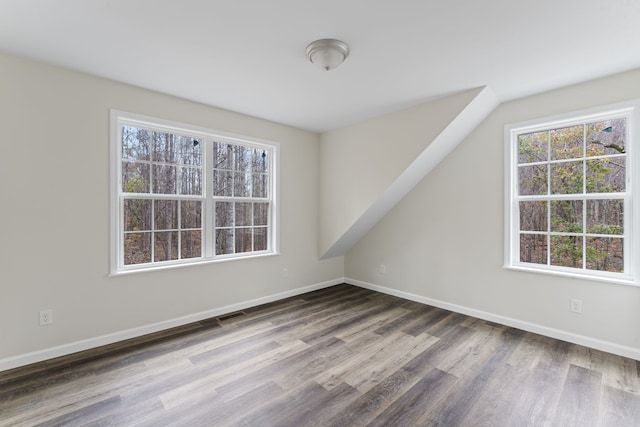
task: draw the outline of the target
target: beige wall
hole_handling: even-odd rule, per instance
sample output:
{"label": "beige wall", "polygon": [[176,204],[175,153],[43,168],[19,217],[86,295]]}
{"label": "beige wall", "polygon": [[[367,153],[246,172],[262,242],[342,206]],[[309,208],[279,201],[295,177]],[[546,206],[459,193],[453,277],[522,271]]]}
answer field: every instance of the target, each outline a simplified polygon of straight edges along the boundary
{"label": "beige wall", "polygon": [[[503,104],[499,107],[351,250],[345,258],[345,276],[357,281],[440,301],[561,331],[636,349],[640,353],[640,287],[565,278],[507,270],[503,269],[504,174],[503,131],[506,124],[640,98],[640,69],[635,71]],[[570,313],[569,304],[572,297],[583,299],[583,314]],[[380,274],[379,265],[385,263],[386,274]]]}
{"label": "beige wall", "polygon": [[[2,243],[0,250],[0,369],[4,361],[84,342],[205,312],[297,291],[346,276],[354,280],[552,328],[640,349],[640,288],[503,270],[503,128],[506,124],[640,97],[640,70],[504,104],[498,108],[345,256],[318,261],[318,247],[330,245],[346,226],[340,220],[354,221],[360,212],[445,125],[447,120],[430,122],[403,141],[403,152],[394,152],[396,134],[380,121],[372,138],[365,138],[368,124],[322,136],[326,148],[320,148],[318,135],[149,91],[0,54],[0,114],[2,118],[2,159],[0,168]],[[281,146],[280,195],[281,255],[113,277],[109,279],[109,112],[112,108],[280,142]],[[362,188],[367,163],[387,160],[391,169],[378,176],[373,187]],[[351,156],[359,156],[356,169],[341,164],[339,141],[355,145],[347,147]],[[38,310],[53,308],[54,324],[44,327],[38,326]],[[467,101],[461,98],[442,107],[442,117],[455,114]],[[583,315],[573,314],[568,310],[570,297],[583,299]],[[338,215],[322,226],[318,212],[335,208]],[[414,120],[411,111],[395,115],[395,123]],[[380,263],[386,264],[386,275],[379,274]],[[288,268],[289,276],[283,279],[282,268]],[[362,199],[350,200],[362,190]]]}
{"label": "beige wall", "polygon": [[[320,208],[319,253],[322,257],[366,212],[431,144],[474,100],[484,88],[476,88],[429,102],[398,112],[379,117],[351,126],[322,134],[320,138]],[[454,146],[459,141],[446,141]]]}
{"label": "beige wall", "polygon": [[[0,360],[135,328],[218,308],[279,294],[343,277],[343,257],[318,262],[317,252],[318,192],[318,138],[315,134],[129,86],[0,54],[0,106],[2,149],[0,173],[2,241],[0,248]],[[281,155],[280,184],[280,255],[107,278],[109,266],[109,108],[152,116],[279,142]],[[44,327],[38,326],[38,311],[53,308],[54,324]],[[288,268],[288,277],[283,279],[282,268]]]}

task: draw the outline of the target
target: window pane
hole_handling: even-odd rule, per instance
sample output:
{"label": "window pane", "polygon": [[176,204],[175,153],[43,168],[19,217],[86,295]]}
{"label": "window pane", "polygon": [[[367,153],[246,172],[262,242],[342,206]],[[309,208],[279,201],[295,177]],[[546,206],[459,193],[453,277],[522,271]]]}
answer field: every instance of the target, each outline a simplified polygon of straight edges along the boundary
{"label": "window pane", "polygon": [[551,160],[572,159],[583,157],[583,136],[584,128],[582,124],[577,126],[567,127],[566,128],[554,129],[550,131],[551,143]]}
{"label": "window pane", "polygon": [[235,161],[234,166],[234,170],[238,171],[251,173],[252,168],[253,149],[251,147],[235,145],[234,148],[234,159]]}
{"label": "window pane", "polygon": [[252,216],[252,203],[247,203],[241,202],[243,203],[235,203],[235,226],[251,226]]}
{"label": "window pane", "polygon": [[171,232],[154,232],[154,238],[155,242],[154,249],[154,261],[158,262],[178,259],[178,232],[173,231]]}
{"label": "window pane", "polygon": [[202,248],[201,239],[201,231],[197,230],[193,230],[189,231],[185,231],[181,232],[181,258],[185,259],[190,258],[194,258],[201,257],[202,253],[201,252]]}
{"label": "window pane", "polygon": [[557,232],[576,233],[581,233],[583,230],[583,201],[573,201],[563,200],[561,201],[551,201],[551,231]]}
{"label": "window pane", "polygon": [[233,172],[214,170],[214,175],[213,196],[225,196],[227,197],[232,196],[233,176]]}
{"label": "window pane", "polygon": [[268,203],[254,203],[254,208],[253,225],[268,225],[269,205]]}
{"label": "window pane", "polygon": [[551,265],[558,266],[578,268],[582,268],[582,254],[583,238],[578,236],[551,236],[550,240],[551,244]]}
{"label": "window pane", "polygon": [[181,228],[185,229],[196,228],[202,228],[201,216],[202,218],[202,203],[199,201],[181,201]]}
{"label": "window pane", "polygon": [[547,264],[547,235],[529,234],[520,234],[520,261],[523,262],[541,264]]}
{"label": "window pane", "polygon": [[267,227],[261,227],[259,228],[254,228],[254,251],[260,251],[267,250]]}
{"label": "window pane", "polygon": [[253,152],[253,169],[252,169],[254,173],[268,173],[268,153],[264,150],[258,149],[254,149]]}
{"label": "window pane", "polygon": [[233,227],[234,221],[233,202],[215,202],[215,216],[216,214],[215,223],[215,227]]}
{"label": "window pane", "polygon": [[614,157],[595,160],[587,160],[587,193],[625,192],[625,157]]}
{"label": "window pane", "polygon": [[213,169],[220,169],[233,170],[233,161],[234,157],[233,150],[233,145],[219,142],[214,142],[214,162]]}
{"label": "window pane", "polygon": [[583,161],[576,161],[574,162],[565,162],[553,164],[550,165],[551,183],[551,190],[552,194],[577,194],[583,192]]}
{"label": "window pane", "polygon": [[268,197],[268,184],[267,175],[261,174],[253,174],[253,197],[260,198],[264,198]]}
{"label": "window pane", "polygon": [[178,202],[171,200],[156,200],[154,203],[154,230],[166,230],[177,229],[178,219],[177,208]]}
{"label": "window pane", "polygon": [[251,174],[247,173],[248,174],[242,173],[236,173],[234,181],[234,197],[249,197],[251,194]]}
{"label": "window pane", "polygon": [[153,156],[152,160],[155,162],[170,163],[176,163],[177,158],[176,153],[176,135],[168,133],[157,132],[153,132]]}
{"label": "window pane", "polygon": [[151,200],[127,199],[124,202],[124,231],[146,231],[152,229],[151,224]]}
{"label": "window pane", "polygon": [[123,162],[122,167],[122,182],[123,186],[122,191],[128,193],[149,193],[150,187],[150,176],[149,172],[150,168],[148,163],[143,163]]}
{"label": "window pane", "polygon": [[587,233],[598,234],[606,234],[623,235],[624,216],[623,214],[624,206],[624,201],[619,199],[614,200],[587,200]]}
{"label": "window pane", "polygon": [[544,161],[548,160],[548,131],[540,132],[518,135],[518,158],[519,163],[528,163]]}
{"label": "window pane", "polygon": [[520,230],[525,231],[548,231],[547,220],[547,201],[525,201],[523,202],[519,202],[520,206],[519,213],[520,211]]}
{"label": "window pane", "polygon": [[124,235],[124,264],[127,265],[147,263],[151,262],[151,233],[133,233]]}
{"label": "window pane", "polygon": [[587,124],[587,156],[596,156],[605,155],[624,154],[626,146],[625,144],[626,132],[626,118],[614,119]]}
{"label": "window pane", "polygon": [[140,160],[149,160],[150,146],[150,131],[133,127],[123,126],[122,131],[122,159],[133,160],[131,161]]}
{"label": "window pane", "polygon": [[180,167],[179,194],[194,195],[202,195],[202,169],[198,167]]}
{"label": "window pane", "polygon": [[176,170],[175,166],[163,165],[157,165],[153,164],[153,192],[157,194],[176,194]]}
{"label": "window pane", "polygon": [[230,254],[234,253],[234,229],[216,229],[216,255],[226,254]]}
{"label": "window pane", "polygon": [[203,142],[201,139],[197,139],[188,137],[179,137],[179,163],[185,165],[202,166],[202,146]]}
{"label": "window pane", "polygon": [[523,166],[518,168],[519,178],[518,186],[520,195],[543,195],[548,194],[547,190],[548,182],[548,166],[546,165],[541,165]]}
{"label": "window pane", "polygon": [[616,272],[623,272],[624,267],[623,256],[623,238],[587,237],[587,256],[587,264],[586,268],[593,270]]}
{"label": "window pane", "polygon": [[235,253],[252,252],[252,228],[238,228],[236,230]]}

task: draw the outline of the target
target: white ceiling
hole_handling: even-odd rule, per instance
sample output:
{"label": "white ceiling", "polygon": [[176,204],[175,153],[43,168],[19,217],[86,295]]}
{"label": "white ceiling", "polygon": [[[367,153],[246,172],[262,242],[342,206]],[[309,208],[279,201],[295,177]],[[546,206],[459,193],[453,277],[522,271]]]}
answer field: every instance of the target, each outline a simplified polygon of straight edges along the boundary
{"label": "white ceiling", "polygon": [[[640,67],[640,0],[232,0],[0,0],[0,51],[18,55],[317,132],[334,129],[455,92],[487,85],[504,101],[630,69]],[[309,63],[305,55],[305,45],[318,38],[338,38],[350,44],[352,54],[338,69],[327,72]]]}

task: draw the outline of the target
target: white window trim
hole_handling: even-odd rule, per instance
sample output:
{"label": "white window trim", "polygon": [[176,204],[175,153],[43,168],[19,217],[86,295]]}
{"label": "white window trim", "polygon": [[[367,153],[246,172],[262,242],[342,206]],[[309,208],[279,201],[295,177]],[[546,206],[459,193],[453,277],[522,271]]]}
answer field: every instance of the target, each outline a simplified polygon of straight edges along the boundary
{"label": "white window trim", "polygon": [[[280,219],[279,210],[279,168],[280,144],[276,142],[207,128],[114,109],[110,109],[110,271],[109,276],[162,270],[197,265],[277,255],[280,253],[279,242]],[[164,130],[175,133],[182,133],[203,138],[205,147],[202,156],[209,156],[203,163],[204,171],[203,194],[205,193],[203,215],[203,258],[184,259],[153,264],[138,264],[125,266],[122,261],[121,247],[123,235],[120,202],[120,191],[122,187],[121,160],[121,136],[119,130],[122,123],[131,125]],[[205,148],[214,140],[239,145],[247,145],[269,150],[271,154],[271,180],[270,187],[272,204],[268,238],[268,250],[264,251],[233,254],[215,255],[214,226],[213,212],[213,197],[210,193],[213,180],[213,169],[209,160],[214,155]]]}
{"label": "white window trim", "polygon": [[[505,197],[504,218],[504,263],[503,268],[515,270],[628,285],[640,285],[638,280],[640,252],[640,170],[640,99],[631,101],[516,123],[505,125],[504,130],[505,157],[504,162],[504,193]],[[517,242],[519,221],[516,197],[516,169],[518,152],[513,138],[516,134],[551,128],[558,128],[615,114],[628,116],[628,141],[625,147],[628,167],[626,189],[631,201],[625,213],[625,273],[614,273],[591,270],[583,270],[543,265],[538,266],[519,262],[519,243]]]}

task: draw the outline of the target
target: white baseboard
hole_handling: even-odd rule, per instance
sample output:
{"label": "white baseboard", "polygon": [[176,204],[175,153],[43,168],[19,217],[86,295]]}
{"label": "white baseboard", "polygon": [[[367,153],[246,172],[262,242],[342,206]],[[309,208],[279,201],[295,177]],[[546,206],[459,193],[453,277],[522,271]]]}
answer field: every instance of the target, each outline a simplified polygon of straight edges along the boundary
{"label": "white baseboard", "polygon": [[106,345],[210,318],[272,302],[313,291],[344,283],[395,296],[444,309],[546,336],[637,360],[640,360],[640,349],[633,348],[528,322],[430,298],[349,278],[340,278],[259,298],[217,308],[181,317],[79,341],[7,358],[0,360],[0,372],[7,370]]}
{"label": "white baseboard", "polygon": [[598,339],[552,328],[516,319],[483,311],[426,297],[349,278],[344,278],[345,282],[352,285],[387,294],[432,306],[463,314],[545,336],[603,351],[640,361],[640,349],[629,347]]}
{"label": "white baseboard", "polygon": [[0,359],[0,372],[34,363],[39,362],[106,345],[160,331],[215,317],[283,299],[340,284],[345,282],[344,278],[340,278],[276,294],[204,311],[152,324],[91,338],[12,357]]}

